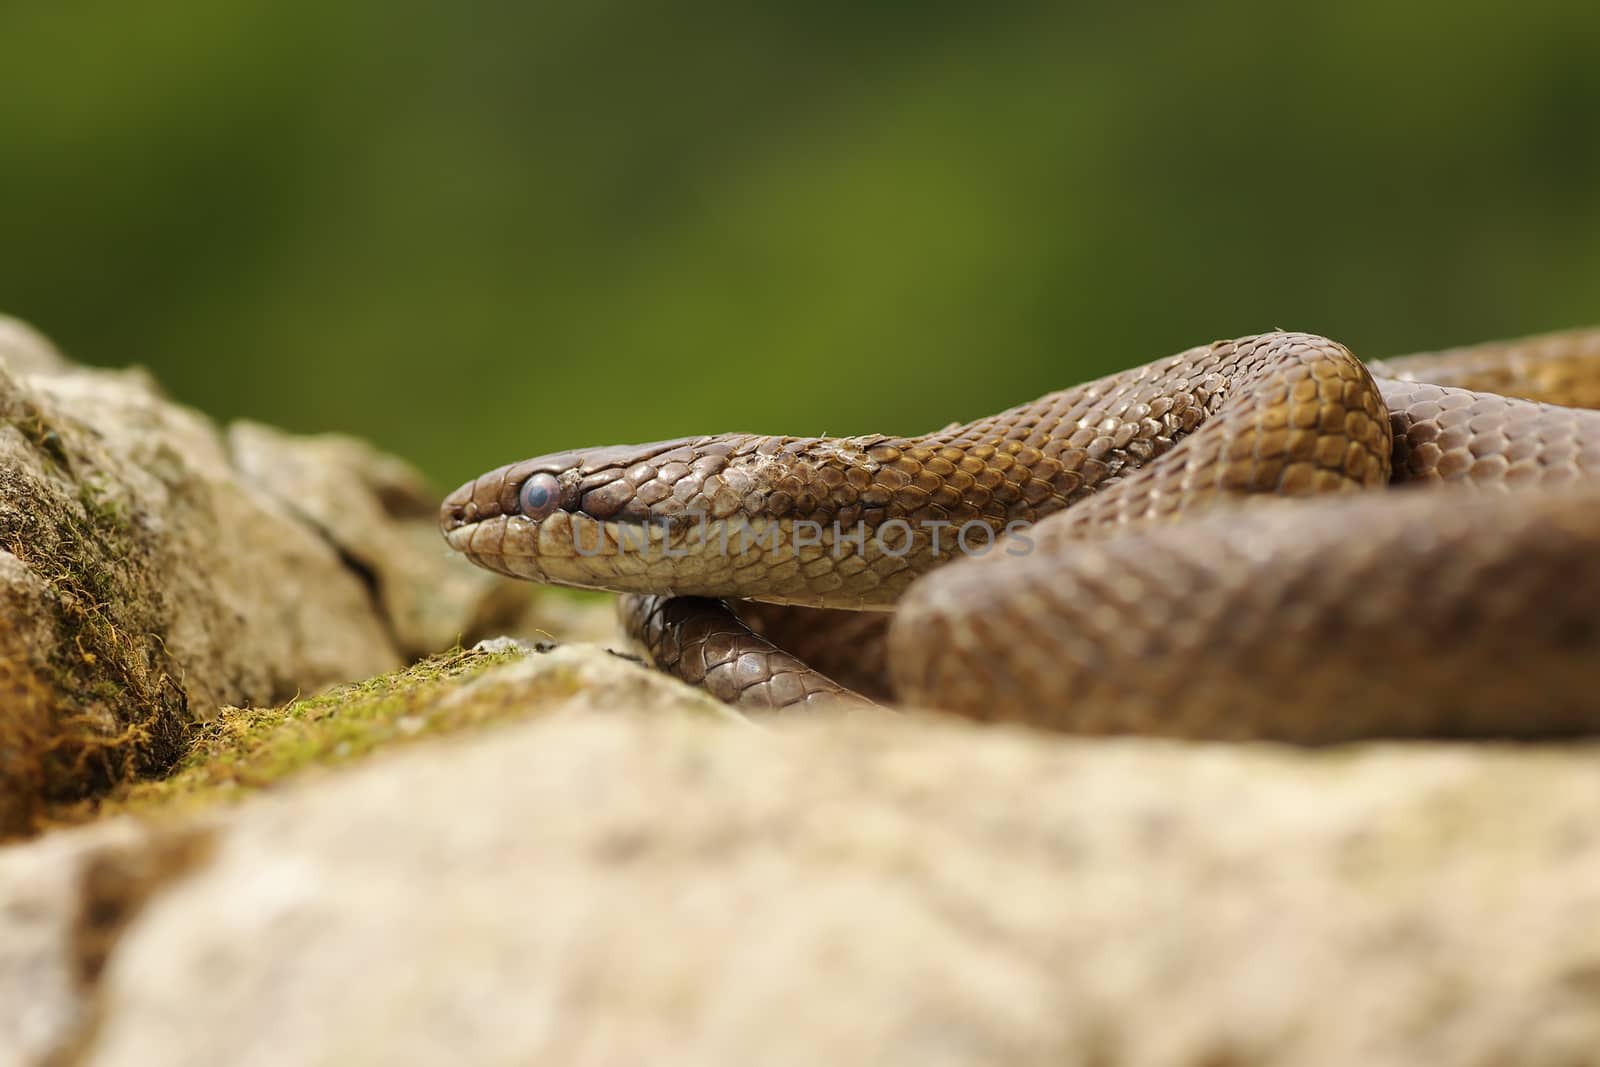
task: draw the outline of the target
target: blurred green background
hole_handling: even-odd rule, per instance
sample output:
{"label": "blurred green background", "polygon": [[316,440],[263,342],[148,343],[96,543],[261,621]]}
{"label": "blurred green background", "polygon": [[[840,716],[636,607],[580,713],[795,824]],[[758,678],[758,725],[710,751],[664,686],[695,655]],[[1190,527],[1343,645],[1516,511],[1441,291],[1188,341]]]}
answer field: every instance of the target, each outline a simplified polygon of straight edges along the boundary
{"label": "blurred green background", "polygon": [[569,5],[390,0],[150,3],[6,0],[0,14],[0,309],[28,318],[85,362],[148,364],[177,396],[216,415],[365,435],[417,462],[445,488],[493,465],[559,448],[734,429],[797,433],[911,432],[978,415],[1090,376],[1212,339],[1278,326],[1327,332],[1366,356],[1600,322],[1600,8],[1560,1],[1427,3],[1117,5],[590,0]]}

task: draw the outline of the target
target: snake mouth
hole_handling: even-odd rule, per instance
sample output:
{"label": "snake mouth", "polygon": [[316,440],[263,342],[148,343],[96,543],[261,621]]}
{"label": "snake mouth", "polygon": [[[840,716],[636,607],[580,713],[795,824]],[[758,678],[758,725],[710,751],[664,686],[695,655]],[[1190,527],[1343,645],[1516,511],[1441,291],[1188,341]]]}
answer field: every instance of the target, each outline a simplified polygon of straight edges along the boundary
{"label": "snake mouth", "polygon": [[498,515],[460,523],[445,531],[446,542],[474,564],[507,576],[546,584],[613,592],[685,591],[701,594],[726,582],[723,573],[732,562],[715,554],[697,555],[685,546],[685,530],[663,523],[601,520],[586,514],[559,510],[539,522],[520,515]]}
{"label": "snake mouth", "polygon": [[538,557],[515,550],[516,537],[512,536],[512,523],[525,527],[529,525],[528,521],[505,515],[498,515],[487,518],[461,522],[443,533],[449,546],[477,565],[504,575],[536,581],[546,581]]}
{"label": "snake mouth", "polygon": [[440,507],[439,522],[441,532],[452,547],[458,551],[465,551],[463,546],[473,525],[504,515],[504,509],[501,503],[502,488],[501,484],[509,468],[501,468],[462,485],[446,496]]}
{"label": "snake mouth", "polygon": [[591,541],[601,541],[601,536],[594,531],[602,524],[592,518],[561,511],[539,522],[517,514],[497,514],[473,519],[470,500],[462,506],[463,517],[445,519],[450,524],[443,531],[447,544],[474,564],[509,577],[543,583],[602,589],[604,570],[599,559],[591,560],[574,548],[579,528],[586,532]]}

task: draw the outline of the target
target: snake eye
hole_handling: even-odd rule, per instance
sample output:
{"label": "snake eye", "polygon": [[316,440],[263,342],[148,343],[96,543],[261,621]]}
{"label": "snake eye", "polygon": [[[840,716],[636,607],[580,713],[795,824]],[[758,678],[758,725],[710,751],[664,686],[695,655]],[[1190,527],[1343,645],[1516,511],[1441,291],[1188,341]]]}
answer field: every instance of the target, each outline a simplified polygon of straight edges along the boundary
{"label": "snake eye", "polygon": [[520,512],[528,519],[536,521],[541,520],[557,510],[562,498],[561,487],[556,477],[548,473],[536,473],[525,482],[519,493]]}

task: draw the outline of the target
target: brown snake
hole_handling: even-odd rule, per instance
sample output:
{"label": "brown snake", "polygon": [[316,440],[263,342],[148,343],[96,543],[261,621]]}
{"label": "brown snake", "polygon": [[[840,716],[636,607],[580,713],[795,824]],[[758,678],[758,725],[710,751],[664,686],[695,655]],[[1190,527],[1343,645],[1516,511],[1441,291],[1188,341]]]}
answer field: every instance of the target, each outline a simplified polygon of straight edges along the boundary
{"label": "brown snake", "polygon": [[450,545],[484,567],[534,581],[623,592],[623,619],[656,664],[744,708],[773,708],[861,694],[971,715],[1075,731],[1328,742],[1370,736],[1552,736],[1600,731],[1600,410],[1600,361],[1600,329],[1416,356],[1365,367],[1341,344],[1313,335],[1280,332],[1205,345],[975,421],[917,437],[801,438],[730,434],[558,453],[502,467],[460,487],[443,502],[440,524]]}

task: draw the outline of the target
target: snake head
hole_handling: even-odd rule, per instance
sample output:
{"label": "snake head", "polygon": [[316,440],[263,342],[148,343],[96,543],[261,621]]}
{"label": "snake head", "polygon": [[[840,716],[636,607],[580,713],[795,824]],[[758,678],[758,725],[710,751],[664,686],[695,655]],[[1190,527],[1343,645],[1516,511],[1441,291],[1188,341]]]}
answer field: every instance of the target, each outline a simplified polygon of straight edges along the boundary
{"label": "snake head", "polygon": [[[821,595],[812,586],[838,583],[801,569],[823,550],[818,539],[836,523],[850,529],[874,506],[881,513],[889,492],[867,481],[878,463],[868,452],[881,438],[834,439],[725,434],[632,445],[584,449],[551,454],[495,469],[457,488],[442,504],[439,524],[448,543],[472,562],[501,574],[546,583],[615,591],[723,596],[744,594],[751,582],[766,591],[776,582],[789,583],[770,597],[809,603]],[[900,560],[888,560],[885,571],[906,569]]]}
{"label": "snake head", "polygon": [[[476,564],[510,576],[545,582],[599,588],[601,568],[583,563],[606,555],[621,526],[644,530],[653,523],[663,523],[683,509],[671,506],[673,485],[687,485],[690,462],[704,470],[708,459],[727,450],[714,447],[713,439],[701,437],[631,445],[591,448],[555,453],[500,467],[460,486],[440,506],[440,528],[450,546]],[[667,464],[671,483],[662,480],[662,467]]]}

